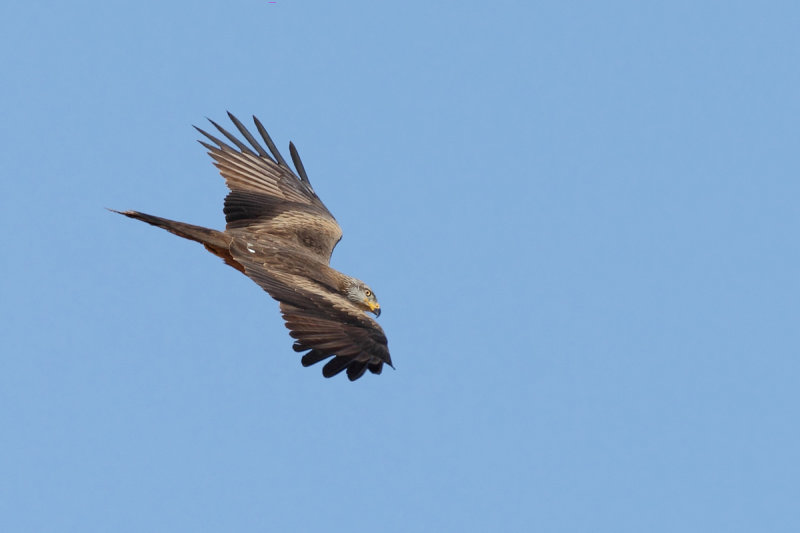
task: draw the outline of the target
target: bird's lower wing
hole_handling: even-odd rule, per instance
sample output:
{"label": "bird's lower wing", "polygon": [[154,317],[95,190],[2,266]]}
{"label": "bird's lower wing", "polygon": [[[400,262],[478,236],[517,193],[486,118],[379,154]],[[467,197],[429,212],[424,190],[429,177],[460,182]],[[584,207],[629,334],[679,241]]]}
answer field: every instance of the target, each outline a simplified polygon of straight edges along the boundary
{"label": "bird's lower wing", "polygon": [[367,369],[376,374],[381,372],[384,363],[392,365],[385,334],[379,324],[364,313],[331,287],[326,286],[304,272],[308,267],[288,252],[277,248],[266,253],[262,246],[255,252],[232,250],[237,261],[244,267],[245,273],[281,304],[281,311],[291,335],[296,341],[293,347],[297,352],[306,352],[300,361],[305,367],[332,357],[323,368],[323,376],[331,377],[346,369],[350,381],[360,378]]}

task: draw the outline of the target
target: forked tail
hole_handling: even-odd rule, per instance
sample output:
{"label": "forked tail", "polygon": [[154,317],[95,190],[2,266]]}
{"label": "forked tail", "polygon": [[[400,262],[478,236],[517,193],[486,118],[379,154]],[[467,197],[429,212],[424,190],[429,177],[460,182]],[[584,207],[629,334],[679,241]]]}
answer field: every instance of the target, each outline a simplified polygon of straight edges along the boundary
{"label": "forked tail", "polygon": [[109,210],[131,218],[136,219],[161,228],[181,237],[198,242],[204,245],[207,250],[223,259],[226,263],[240,271],[244,272],[243,267],[233,259],[229,251],[230,239],[224,232],[186,223],[171,220],[135,211],[117,211],[109,208]]}

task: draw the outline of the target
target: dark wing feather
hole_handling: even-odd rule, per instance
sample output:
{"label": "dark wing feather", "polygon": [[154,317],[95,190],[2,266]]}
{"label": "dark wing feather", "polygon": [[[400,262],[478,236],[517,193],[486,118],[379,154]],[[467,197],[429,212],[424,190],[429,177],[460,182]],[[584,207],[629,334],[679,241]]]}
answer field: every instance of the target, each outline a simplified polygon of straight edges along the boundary
{"label": "dark wing feather", "polygon": [[309,366],[333,356],[323,367],[323,376],[331,377],[346,369],[348,378],[353,381],[362,376],[368,368],[375,375],[381,372],[384,363],[391,364],[386,338],[379,326],[362,312],[356,311],[363,316],[349,315],[345,317],[331,309],[320,309],[316,305],[311,308],[301,308],[281,302],[281,311],[292,337],[297,340],[294,346],[295,351],[310,350],[301,360],[303,366]]}
{"label": "dark wing feather", "polygon": [[268,235],[272,238],[280,238],[303,247],[326,263],[342,234],[340,226],[313,190],[295,147],[290,145],[291,155],[299,176],[288,166],[261,123],[254,117],[256,127],[272,156],[234,115],[229,113],[232,122],[250,146],[215,122],[208,120],[232,145],[201,129],[195,128],[214,144],[200,141],[208,150],[231,192],[226,196],[224,210],[228,229],[239,233],[253,236]]}

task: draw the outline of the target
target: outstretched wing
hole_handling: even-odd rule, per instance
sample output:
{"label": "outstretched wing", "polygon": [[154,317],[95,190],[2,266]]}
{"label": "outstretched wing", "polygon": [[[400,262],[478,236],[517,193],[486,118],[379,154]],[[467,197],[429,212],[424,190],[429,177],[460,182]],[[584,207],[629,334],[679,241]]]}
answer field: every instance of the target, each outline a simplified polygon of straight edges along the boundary
{"label": "outstretched wing", "polygon": [[228,229],[236,233],[253,235],[256,240],[259,235],[268,235],[301,246],[325,263],[329,262],[332,251],[342,236],[342,230],[334,218],[313,190],[295,147],[290,142],[290,152],[297,174],[289,166],[283,158],[259,120],[253,116],[255,125],[269,152],[265,150],[259,142],[230,111],[227,115],[250,146],[240,140],[209,118],[212,125],[236,147],[230,145],[200,128],[195,128],[217,146],[200,141],[208,150],[231,192],[225,197],[224,210]]}
{"label": "outstretched wing", "polygon": [[331,377],[346,369],[347,376],[352,382],[362,376],[368,368],[373,374],[381,374],[384,363],[391,364],[386,337],[378,324],[359,310],[360,316],[348,313],[344,316],[324,310],[299,308],[288,304],[280,303],[281,311],[291,336],[296,339],[293,349],[298,352],[306,352],[301,359],[302,366],[309,366],[332,357],[323,367],[322,372],[325,377]]}
{"label": "outstretched wing", "polygon": [[314,269],[293,252],[276,248],[268,250],[261,248],[249,254],[237,249],[240,243],[234,243],[231,250],[247,275],[280,303],[281,311],[291,335],[296,341],[293,347],[297,352],[306,352],[301,360],[304,367],[334,357],[324,365],[322,373],[326,377],[331,377],[345,370],[350,381],[358,379],[368,370],[380,375],[384,363],[392,365],[385,334],[379,324],[324,282],[323,278],[309,271]]}

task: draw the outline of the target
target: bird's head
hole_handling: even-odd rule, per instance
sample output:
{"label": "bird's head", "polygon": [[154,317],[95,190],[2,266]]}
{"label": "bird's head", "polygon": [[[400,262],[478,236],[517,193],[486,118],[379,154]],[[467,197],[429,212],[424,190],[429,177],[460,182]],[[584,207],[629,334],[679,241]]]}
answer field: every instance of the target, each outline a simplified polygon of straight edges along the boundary
{"label": "bird's head", "polygon": [[381,311],[380,306],[374,293],[366,284],[358,280],[352,279],[352,282],[347,287],[345,292],[348,299],[361,309],[373,313],[376,317],[380,316]]}

